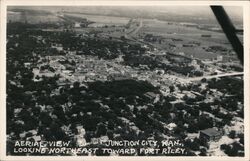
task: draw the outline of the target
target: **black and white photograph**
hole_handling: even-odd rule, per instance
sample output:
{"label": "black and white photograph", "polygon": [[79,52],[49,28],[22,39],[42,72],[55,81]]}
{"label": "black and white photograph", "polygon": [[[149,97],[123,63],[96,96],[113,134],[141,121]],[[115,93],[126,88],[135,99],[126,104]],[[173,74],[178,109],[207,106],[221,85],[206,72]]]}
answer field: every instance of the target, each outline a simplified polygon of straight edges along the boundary
{"label": "black and white photograph", "polygon": [[233,157],[246,158],[246,148],[246,139],[249,134],[244,123],[249,114],[245,112],[245,64],[250,62],[244,56],[245,39],[244,35],[244,5],[238,5],[144,5],[124,5],[45,5],[10,5],[6,7],[6,35],[0,35],[6,37],[6,73],[5,102],[4,106],[6,113],[5,126],[5,139],[6,156],[22,157],[27,156],[76,156],[80,158],[92,156],[177,157],[200,157],[204,158],[215,157]]}

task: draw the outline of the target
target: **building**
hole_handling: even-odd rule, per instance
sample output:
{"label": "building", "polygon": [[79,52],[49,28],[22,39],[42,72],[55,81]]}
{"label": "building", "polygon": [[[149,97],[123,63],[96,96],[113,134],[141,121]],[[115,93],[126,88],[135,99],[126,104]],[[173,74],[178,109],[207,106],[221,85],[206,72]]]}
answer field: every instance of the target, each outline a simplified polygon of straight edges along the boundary
{"label": "building", "polygon": [[78,22],[75,22],[74,27],[76,28],[80,28],[81,26],[82,25]]}
{"label": "building", "polygon": [[223,135],[222,132],[217,130],[218,129],[212,128],[207,128],[209,129],[202,130],[200,131],[199,138],[203,141],[207,142],[214,141],[218,141],[222,136]]}
{"label": "building", "polygon": [[184,106],[185,102],[185,101],[178,99],[174,101],[171,101],[169,102],[171,106],[171,110],[173,110],[179,107],[180,107]]}
{"label": "building", "polygon": [[58,51],[63,51],[63,47],[62,44],[52,44],[51,48],[56,49]]}
{"label": "building", "polygon": [[31,67],[31,63],[29,62],[25,62],[24,65],[25,68],[30,68]]}
{"label": "building", "polygon": [[158,95],[153,92],[148,92],[144,94],[145,97],[151,100],[156,98],[157,96]]}
{"label": "building", "polygon": [[202,34],[201,37],[206,37],[208,38],[213,37],[209,34]]}
{"label": "building", "polygon": [[169,123],[169,124],[164,126],[164,128],[169,129],[167,130],[172,131],[178,126],[174,123]]}
{"label": "building", "polygon": [[218,55],[217,57],[217,61],[223,61],[223,56],[222,55]]}
{"label": "building", "polygon": [[86,132],[82,125],[77,124],[76,126],[77,134],[73,137],[75,137],[76,143],[78,146],[85,146],[87,142],[86,143],[85,136]]}
{"label": "building", "polygon": [[107,79],[111,81],[120,81],[127,80],[131,79],[131,76],[127,74],[113,73],[109,75],[108,75]]}

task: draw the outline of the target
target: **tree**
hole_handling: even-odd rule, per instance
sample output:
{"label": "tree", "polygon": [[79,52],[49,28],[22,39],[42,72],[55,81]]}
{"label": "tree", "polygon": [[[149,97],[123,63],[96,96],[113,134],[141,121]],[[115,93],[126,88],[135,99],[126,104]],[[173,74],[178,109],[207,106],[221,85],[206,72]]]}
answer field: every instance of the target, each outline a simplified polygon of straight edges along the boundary
{"label": "tree", "polygon": [[207,81],[207,79],[206,78],[202,78],[201,81],[202,83],[206,83]]}
{"label": "tree", "polygon": [[238,137],[240,138],[239,142],[244,145],[244,134],[239,134]]}
{"label": "tree", "polygon": [[207,156],[207,150],[205,148],[201,148],[200,152],[201,151],[202,152],[198,155],[203,156]]}
{"label": "tree", "polygon": [[199,129],[200,130],[201,130],[213,127],[213,118],[210,118],[208,115],[204,114],[202,115],[200,115],[198,119],[197,125]]}
{"label": "tree", "polygon": [[109,120],[108,123],[108,129],[113,130],[115,126],[115,124],[113,120]]}
{"label": "tree", "polygon": [[199,145],[200,147],[199,139],[198,141],[196,137],[192,142],[190,139],[188,139],[185,141],[185,145],[191,149],[191,150],[198,151],[199,149]]}
{"label": "tree", "polygon": [[133,108],[133,112],[136,116],[138,113],[138,108],[136,107]]}
{"label": "tree", "polygon": [[126,39],[125,36],[120,36],[121,41],[122,40],[125,40]]}
{"label": "tree", "polygon": [[229,137],[233,139],[236,137],[236,132],[237,131],[233,130],[229,133]]}
{"label": "tree", "polygon": [[77,81],[73,83],[73,87],[78,89],[80,87],[80,83]]}
{"label": "tree", "polygon": [[227,147],[227,145],[226,144],[222,144],[220,147],[221,150],[225,150]]}
{"label": "tree", "polygon": [[96,133],[97,137],[103,136],[107,134],[107,130],[106,126],[102,123],[101,123],[97,125],[97,128]]}
{"label": "tree", "polygon": [[112,140],[114,137],[114,133],[111,131],[107,131],[107,135],[110,140]]}
{"label": "tree", "polygon": [[52,118],[48,115],[50,114],[48,114],[44,112],[40,114],[40,119],[43,125],[44,123],[45,126],[49,126],[51,124],[52,120]]}
{"label": "tree", "polygon": [[194,139],[191,145],[191,149],[195,150],[199,150],[200,144],[200,140],[198,138],[194,138]]}
{"label": "tree", "polygon": [[169,86],[170,92],[171,93],[173,93],[175,89],[175,87],[173,86]]}
{"label": "tree", "polygon": [[239,152],[244,150],[244,147],[239,144],[240,143],[235,142],[229,145],[226,145],[224,152],[230,156],[241,156],[245,154],[243,153],[241,153]]}
{"label": "tree", "polygon": [[60,127],[60,125],[58,123],[54,122],[52,122],[50,126],[50,129],[51,133],[56,140],[63,140],[65,136],[65,134]]}

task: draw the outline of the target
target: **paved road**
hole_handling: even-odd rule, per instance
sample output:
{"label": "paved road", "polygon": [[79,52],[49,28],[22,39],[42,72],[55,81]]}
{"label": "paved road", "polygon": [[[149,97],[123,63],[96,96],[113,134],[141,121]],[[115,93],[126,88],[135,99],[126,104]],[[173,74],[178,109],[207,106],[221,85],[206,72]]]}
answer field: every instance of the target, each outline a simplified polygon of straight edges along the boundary
{"label": "paved road", "polygon": [[209,76],[194,77],[192,78],[186,78],[186,80],[191,81],[198,81],[204,78],[208,79],[217,78],[231,76],[243,76],[244,73],[242,72],[234,72],[232,73],[226,73],[220,74]]}

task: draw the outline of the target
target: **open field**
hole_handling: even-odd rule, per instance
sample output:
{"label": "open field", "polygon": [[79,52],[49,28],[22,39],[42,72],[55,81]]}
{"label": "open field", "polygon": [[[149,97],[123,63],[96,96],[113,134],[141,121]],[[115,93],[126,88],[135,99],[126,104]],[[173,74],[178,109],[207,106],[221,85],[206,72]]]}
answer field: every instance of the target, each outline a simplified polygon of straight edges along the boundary
{"label": "open field", "polygon": [[[38,14],[40,13],[34,14],[27,14],[26,12],[22,11],[8,11],[8,20],[10,20],[13,22],[25,22],[27,19],[29,23],[34,23],[32,24],[39,23],[58,22],[63,21],[62,19],[57,16],[57,15],[52,13],[44,14]],[[93,27],[101,27],[106,25],[111,26],[113,25],[118,26],[126,25],[128,22],[130,18],[121,17],[105,16],[94,15],[80,14],[72,13],[68,13],[64,15],[81,18],[86,18],[87,20],[96,22],[88,26]]]}
{"label": "open field", "polygon": [[[169,24],[169,22],[162,21],[156,20],[152,20],[146,19],[148,20],[143,20],[143,26],[141,30],[141,32],[150,33],[159,35],[163,36],[167,38],[169,37],[173,37],[177,38],[193,40],[197,40],[208,43],[218,43],[223,44],[228,43],[228,42],[224,34],[224,33],[215,32],[202,30],[198,29],[194,27],[187,27],[179,24],[173,23]],[[202,38],[201,35],[211,35],[211,38]]]}
{"label": "open field", "polygon": [[[138,34],[138,35],[142,40],[145,35],[151,34],[151,35],[160,37],[163,41],[162,40],[160,44],[158,41],[151,43],[156,47],[170,52],[181,53],[185,53],[185,55],[192,56],[196,58],[203,59],[210,59],[215,58],[219,55],[222,55],[219,51],[215,53],[206,51],[207,48],[211,46],[219,46],[228,50],[232,49],[231,45],[228,41],[224,33],[209,31],[199,29],[194,26],[190,27],[189,26],[185,26],[180,23],[162,21],[155,19],[143,19],[143,25]],[[188,46],[184,47],[183,44],[193,44],[193,46]],[[202,35],[209,35],[212,37],[202,37]],[[238,37],[242,40],[242,36]],[[174,45],[174,49],[170,47]],[[235,56],[231,58],[235,60]],[[198,45],[193,43],[199,43]]]}
{"label": "open field", "polygon": [[[164,21],[159,20],[155,19],[143,19],[143,22],[144,26],[143,30],[147,31],[152,29],[157,32],[166,33],[175,33],[184,34],[186,33],[195,34],[197,33],[197,29],[193,27],[187,27],[183,26],[178,23],[176,23]],[[209,31],[198,30],[200,34],[211,34],[211,32]]]}
{"label": "open field", "polygon": [[71,13],[67,13],[67,15],[73,16],[77,17],[86,18],[90,21],[96,22],[94,23],[89,25],[89,27],[100,27],[106,25],[110,26],[113,25],[126,25],[128,23],[129,19],[130,18],[120,17],[107,16],[93,15],[81,14]]}
{"label": "open field", "polygon": [[27,21],[27,22],[32,24],[41,23],[54,23],[62,21],[62,20],[55,15],[51,14],[45,14],[47,15],[41,14],[27,14],[24,12],[12,12],[8,11],[7,15],[8,19],[8,21],[17,22],[23,22]]}
{"label": "open field", "polygon": [[[160,36],[164,41],[161,43],[154,43],[154,47],[168,51],[178,53],[184,53],[189,56],[202,59],[209,59],[216,58],[219,52],[216,53],[208,52],[204,50],[210,46],[220,46],[228,50],[232,49],[232,48],[226,37],[224,33],[210,31],[204,30],[199,29],[194,26],[185,26],[185,23],[174,22],[158,20],[159,19],[144,19],[140,19],[137,33],[132,34],[134,38],[143,39],[144,35],[151,34],[155,36]],[[81,13],[65,12],[64,15],[73,17],[86,19],[89,21],[95,22],[87,27],[81,28],[75,28],[74,30],[79,33],[98,33],[103,35],[101,36],[109,36],[119,38],[126,34],[125,25],[127,25],[130,19],[131,18],[126,17],[110,16],[94,15]],[[29,23],[55,23],[64,21],[56,15],[58,14],[48,12],[37,12],[30,10],[14,10],[12,11],[8,11],[8,20],[11,20],[13,22],[19,21],[24,22],[28,20]],[[193,42],[197,42],[201,44],[189,47],[183,47],[183,44],[192,44]],[[202,37],[202,35],[211,35],[211,37]],[[175,46],[174,50],[170,48],[171,44]],[[175,41],[172,39],[178,39],[182,41]],[[139,22],[139,19],[135,20]],[[35,12],[31,14],[30,12]],[[242,36],[240,38],[242,41]]]}

